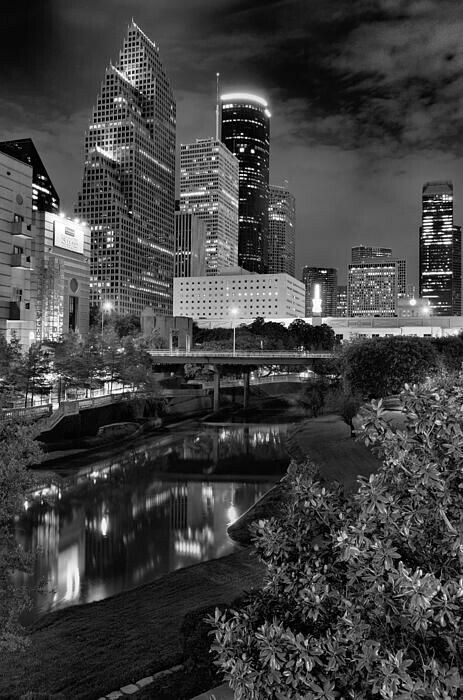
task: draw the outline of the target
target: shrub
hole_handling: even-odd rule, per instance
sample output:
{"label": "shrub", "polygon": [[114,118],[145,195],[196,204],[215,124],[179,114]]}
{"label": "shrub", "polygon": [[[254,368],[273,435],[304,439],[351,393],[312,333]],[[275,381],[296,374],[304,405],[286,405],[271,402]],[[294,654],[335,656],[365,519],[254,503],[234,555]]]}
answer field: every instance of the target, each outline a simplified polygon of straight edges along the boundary
{"label": "shrub", "polygon": [[455,386],[406,389],[401,398],[408,418],[405,430],[395,432],[383,418],[381,402],[371,402],[361,439],[382,457],[384,466],[367,480],[359,479],[359,490],[348,502],[338,486],[321,484],[313,463],[292,464],[285,479],[292,492],[281,517],[259,522],[253,527],[258,556],[267,566],[264,588],[238,608],[209,617],[216,639],[211,647],[237,698],[289,700],[380,699],[408,700],[458,698],[463,686],[463,400],[463,381],[461,377]]}
{"label": "shrub", "polygon": [[344,383],[351,393],[359,392],[362,396],[370,398],[379,398],[400,392],[405,383],[419,383],[439,368],[439,362],[435,348],[428,339],[409,337],[392,337],[386,338],[368,339],[354,342],[345,348],[344,355]]}

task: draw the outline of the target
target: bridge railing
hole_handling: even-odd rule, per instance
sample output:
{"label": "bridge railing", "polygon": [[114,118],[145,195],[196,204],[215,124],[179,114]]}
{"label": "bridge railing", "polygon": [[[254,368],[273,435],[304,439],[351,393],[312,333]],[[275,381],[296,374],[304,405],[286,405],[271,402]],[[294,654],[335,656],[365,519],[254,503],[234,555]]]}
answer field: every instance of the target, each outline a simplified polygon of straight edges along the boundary
{"label": "bridge railing", "polygon": [[279,359],[292,358],[299,358],[303,359],[310,358],[321,358],[328,359],[333,357],[335,353],[329,352],[293,351],[244,351],[238,350],[234,351],[211,351],[206,349],[202,350],[177,350],[157,349],[148,351],[151,356],[156,357],[228,357],[235,358],[237,357],[263,359],[277,358]]}

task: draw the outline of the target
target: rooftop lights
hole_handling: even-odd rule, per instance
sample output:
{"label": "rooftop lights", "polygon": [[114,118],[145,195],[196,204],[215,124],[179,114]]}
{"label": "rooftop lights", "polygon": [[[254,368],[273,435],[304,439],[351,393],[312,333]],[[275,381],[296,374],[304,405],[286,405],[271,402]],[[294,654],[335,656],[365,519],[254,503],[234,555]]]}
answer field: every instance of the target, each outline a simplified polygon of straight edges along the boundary
{"label": "rooftop lights", "polygon": [[266,108],[269,104],[264,99],[258,96],[248,93],[242,93],[238,92],[236,93],[232,93],[226,94],[221,96],[221,101],[234,101],[236,100],[241,101],[245,100],[253,102],[256,102]]}

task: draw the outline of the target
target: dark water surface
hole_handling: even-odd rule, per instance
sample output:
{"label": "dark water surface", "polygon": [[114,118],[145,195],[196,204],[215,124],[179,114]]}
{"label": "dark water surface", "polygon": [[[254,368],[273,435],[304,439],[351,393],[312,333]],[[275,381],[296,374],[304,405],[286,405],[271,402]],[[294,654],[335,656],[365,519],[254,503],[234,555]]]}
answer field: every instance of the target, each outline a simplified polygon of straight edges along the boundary
{"label": "dark water surface", "polygon": [[[53,463],[53,471],[39,472],[41,484],[26,502],[24,516],[18,521],[17,536],[28,551],[39,548],[33,575],[26,580],[33,591],[33,609],[24,621],[29,621],[44,613],[70,605],[83,604],[99,600],[147,582],[174,570],[231,553],[235,548],[226,531],[228,525],[235,520],[268,490],[284,471],[290,460],[282,443],[292,424],[207,425],[189,424],[130,447],[122,447],[119,454],[83,466],[86,461]],[[42,593],[34,589],[45,581]]]}

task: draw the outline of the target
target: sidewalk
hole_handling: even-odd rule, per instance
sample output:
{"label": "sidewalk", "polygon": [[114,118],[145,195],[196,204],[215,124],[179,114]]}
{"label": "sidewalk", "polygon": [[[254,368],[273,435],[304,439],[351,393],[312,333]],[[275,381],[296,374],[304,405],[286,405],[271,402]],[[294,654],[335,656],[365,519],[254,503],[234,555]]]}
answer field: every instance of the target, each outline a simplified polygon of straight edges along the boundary
{"label": "sidewalk", "polygon": [[227,684],[221,684],[223,685],[214,688],[201,694],[194,697],[190,700],[209,700],[213,699],[218,700],[233,700],[234,694]]}

